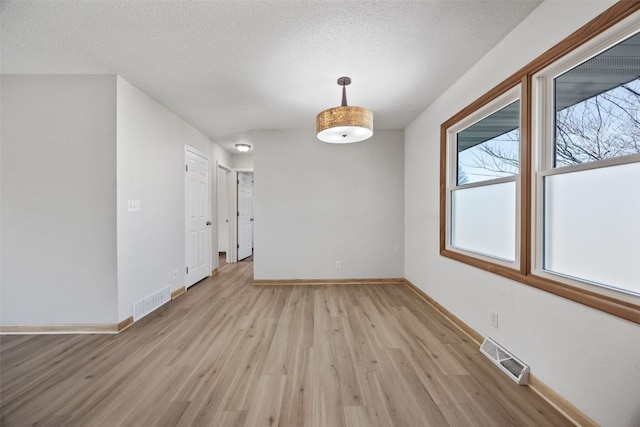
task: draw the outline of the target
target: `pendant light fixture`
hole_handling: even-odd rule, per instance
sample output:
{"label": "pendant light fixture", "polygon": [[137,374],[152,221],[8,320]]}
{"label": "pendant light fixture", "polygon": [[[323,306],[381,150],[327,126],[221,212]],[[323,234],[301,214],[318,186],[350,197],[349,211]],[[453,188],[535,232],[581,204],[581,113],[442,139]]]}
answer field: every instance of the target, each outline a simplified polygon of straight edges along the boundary
{"label": "pendant light fixture", "polygon": [[316,126],[317,136],[319,140],[329,143],[351,143],[365,140],[369,138],[373,135],[373,113],[368,109],[361,107],[347,105],[346,92],[346,86],[351,83],[350,77],[342,77],[337,80],[338,85],[342,86],[342,102],[341,106],[328,109],[323,111],[316,116]]}

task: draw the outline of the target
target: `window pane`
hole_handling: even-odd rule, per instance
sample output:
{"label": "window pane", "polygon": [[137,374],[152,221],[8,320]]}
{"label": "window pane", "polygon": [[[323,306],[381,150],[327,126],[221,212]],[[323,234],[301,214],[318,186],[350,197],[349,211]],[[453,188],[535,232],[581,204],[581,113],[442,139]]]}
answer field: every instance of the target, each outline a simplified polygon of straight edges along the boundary
{"label": "window pane", "polygon": [[640,198],[638,190],[640,179],[640,162],[622,165],[549,176],[544,179],[544,269],[553,272],[595,283],[640,294],[640,208]]}
{"label": "window pane", "polygon": [[461,131],[457,135],[457,185],[478,182],[519,174],[519,138],[520,102],[516,101]]}
{"label": "window pane", "polygon": [[555,148],[555,165],[558,167],[590,162],[640,153],[640,34],[637,34],[556,78],[554,83],[556,111]]}
{"label": "window pane", "polygon": [[452,192],[451,245],[461,249],[511,261],[515,261],[516,233],[516,184],[514,180],[509,182],[478,187],[458,189]]}

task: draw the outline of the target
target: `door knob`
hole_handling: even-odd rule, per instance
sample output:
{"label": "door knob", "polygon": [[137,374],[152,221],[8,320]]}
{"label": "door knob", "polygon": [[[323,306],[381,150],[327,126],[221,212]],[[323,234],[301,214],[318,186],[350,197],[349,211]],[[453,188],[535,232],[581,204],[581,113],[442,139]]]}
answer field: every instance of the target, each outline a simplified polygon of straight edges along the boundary
{"label": "door knob", "polygon": [[213,223],[211,221],[207,221],[206,224],[208,226],[209,226]]}

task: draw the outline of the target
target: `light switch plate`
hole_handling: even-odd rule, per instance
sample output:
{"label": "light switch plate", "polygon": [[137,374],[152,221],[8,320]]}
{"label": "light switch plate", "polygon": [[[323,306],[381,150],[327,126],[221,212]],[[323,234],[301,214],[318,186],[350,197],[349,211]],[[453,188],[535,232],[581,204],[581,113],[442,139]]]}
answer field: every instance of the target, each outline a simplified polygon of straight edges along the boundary
{"label": "light switch plate", "polygon": [[140,212],[141,210],[141,202],[138,200],[128,200],[128,211],[131,212]]}

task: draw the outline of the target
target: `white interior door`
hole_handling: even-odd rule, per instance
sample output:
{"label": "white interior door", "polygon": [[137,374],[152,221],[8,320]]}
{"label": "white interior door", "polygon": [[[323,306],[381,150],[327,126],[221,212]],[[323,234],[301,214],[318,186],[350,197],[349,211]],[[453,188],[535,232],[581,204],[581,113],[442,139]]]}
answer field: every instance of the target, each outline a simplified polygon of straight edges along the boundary
{"label": "white interior door", "polygon": [[186,164],[185,172],[186,176],[185,183],[185,211],[186,229],[185,260],[186,266],[185,285],[189,287],[204,278],[211,275],[211,229],[210,206],[210,175],[209,160],[193,149],[187,148],[185,152]]}
{"label": "white interior door", "polygon": [[238,173],[238,196],[237,200],[238,208],[238,261],[253,255],[253,220],[252,197],[253,175],[249,173]]}

